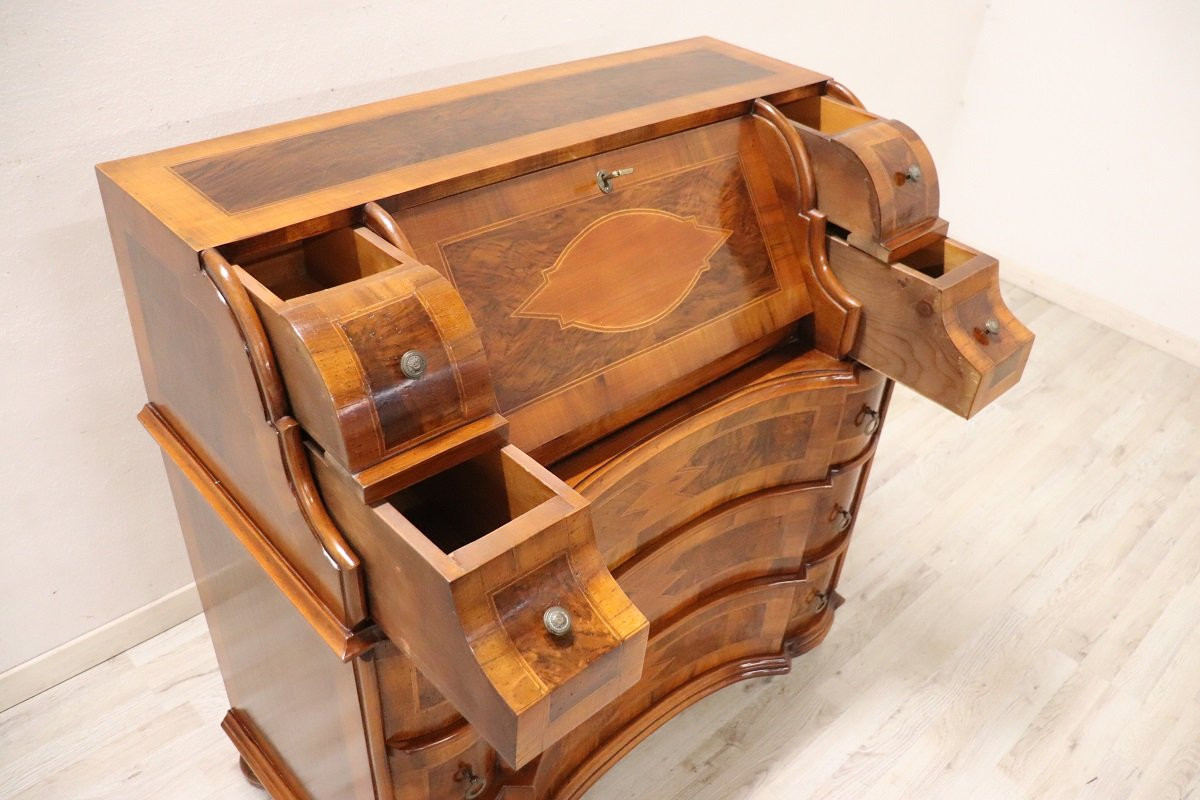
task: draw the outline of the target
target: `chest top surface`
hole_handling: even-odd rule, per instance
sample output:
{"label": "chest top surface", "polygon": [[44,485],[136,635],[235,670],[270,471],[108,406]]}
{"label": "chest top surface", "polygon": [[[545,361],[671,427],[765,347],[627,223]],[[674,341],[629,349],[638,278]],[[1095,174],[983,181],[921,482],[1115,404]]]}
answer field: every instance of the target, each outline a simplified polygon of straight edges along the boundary
{"label": "chest top surface", "polygon": [[816,92],[827,77],[709,38],[700,38],[527,71],[411,95],[102,164],[97,168],[196,250],[227,244],[343,212],[368,201],[389,199],[394,208],[409,207],[541,169],[743,114],[755,98],[766,97],[782,102]]}

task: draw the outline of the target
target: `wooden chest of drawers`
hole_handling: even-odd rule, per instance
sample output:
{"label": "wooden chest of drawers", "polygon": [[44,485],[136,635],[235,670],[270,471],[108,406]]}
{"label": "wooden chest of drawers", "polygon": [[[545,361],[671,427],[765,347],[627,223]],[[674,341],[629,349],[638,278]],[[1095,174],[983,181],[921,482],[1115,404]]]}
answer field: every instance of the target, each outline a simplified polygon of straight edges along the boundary
{"label": "wooden chest of drawers", "polygon": [[835,590],[894,378],[967,417],[1018,381],[1033,339],[1000,300],[996,261],[946,237],[932,158],[911,129],[868,113],[847,90],[826,77],[709,39],[698,39],[448,88],[102,165],[98,173],[150,398],[140,416],[162,451],[232,707],[224,722],[249,774],[277,798],[578,798],[598,775],[664,721],[705,694],[742,679],[787,671],[790,659],[821,642],[842,599]]}

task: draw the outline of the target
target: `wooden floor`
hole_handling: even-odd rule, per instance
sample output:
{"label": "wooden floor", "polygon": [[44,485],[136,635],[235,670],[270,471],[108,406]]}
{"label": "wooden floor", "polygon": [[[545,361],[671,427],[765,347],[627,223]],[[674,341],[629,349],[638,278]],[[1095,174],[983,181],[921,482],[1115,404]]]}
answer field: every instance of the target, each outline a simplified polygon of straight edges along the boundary
{"label": "wooden floor", "polygon": [[[905,391],[897,391],[840,589],[848,599],[824,645],[796,661],[792,674],[734,686],[692,707],[640,746],[590,792],[588,800],[794,800],[798,798],[1200,798],[1200,371],[1012,287],[1009,302],[1039,337],[1023,383],[968,424]],[[204,622],[198,617],[0,716],[0,798],[91,798],[264,800],[239,777],[233,750],[217,726],[226,706]]]}

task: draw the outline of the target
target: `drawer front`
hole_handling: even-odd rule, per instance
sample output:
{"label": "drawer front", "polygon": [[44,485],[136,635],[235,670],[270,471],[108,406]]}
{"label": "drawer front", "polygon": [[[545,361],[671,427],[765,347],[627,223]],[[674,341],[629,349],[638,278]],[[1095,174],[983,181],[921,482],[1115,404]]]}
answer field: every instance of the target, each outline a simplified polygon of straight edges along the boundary
{"label": "drawer front", "polygon": [[537,781],[548,788],[547,796],[577,797],[616,752],[641,739],[695,699],[752,674],[757,676],[788,671],[787,660],[782,657],[783,632],[798,581],[762,579],[741,583],[656,632],[650,641],[642,680],[624,695],[621,702],[602,711],[544,754]]}
{"label": "drawer front", "polygon": [[[749,184],[761,198],[762,175],[745,167],[740,153],[747,135],[743,120],[730,120],[504,181],[482,189],[399,211],[397,217],[419,259],[451,278],[482,334],[501,413],[510,420],[512,443],[548,461],[572,448],[542,449],[549,443],[580,437],[590,441],[706,381],[713,363],[731,356],[744,362],[756,354],[745,349],[761,341],[762,350],[811,307],[795,257],[765,238]],[[632,169],[632,173],[612,178],[608,194],[597,185],[598,170]]]}
{"label": "drawer front", "polygon": [[1033,343],[1033,334],[1012,315],[1000,294],[997,260],[958,242],[946,238],[906,256],[904,262],[884,264],[843,241],[829,237],[830,266],[846,289],[863,303],[863,322],[851,354],[855,359],[967,418],[979,411],[1019,380]]}
{"label": "drawer front", "polygon": [[488,790],[502,781],[507,772],[492,749],[465,724],[462,729],[445,740],[407,749],[390,749],[388,756],[395,800],[461,800],[465,797],[489,797]]}
{"label": "drawer front", "polygon": [[823,612],[830,605],[836,606],[836,602],[832,596],[835,588],[834,579],[843,554],[839,553],[807,565],[805,579],[797,588],[791,613],[792,627],[802,625]]}
{"label": "drawer front", "polygon": [[851,460],[862,453],[869,443],[873,434],[881,426],[885,400],[886,379],[882,374],[863,368],[856,371],[859,387],[848,392],[845,408],[832,458],[833,464],[840,464]]}
{"label": "drawer front", "polygon": [[614,574],[621,587],[653,625],[663,617],[675,616],[722,587],[753,577],[772,574],[799,574],[802,564],[806,538],[829,487],[821,484],[765,491],[736,500],[695,522],[664,536],[653,546],[642,550]]}
{"label": "drawer front", "polygon": [[787,651],[793,657],[812,649],[820,643],[831,627],[835,610],[843,600],[835,591],[845,553],[842,549],[833,553],[826,558],[807,564],[805,580],[797,585],[793,601],[786,640]]}
{"label": "drawer front", "polygon": [[388,640],[377,644],[372,654],[378,680],[379,700],[395,800],[461,800],[470,788],[481,793],[497,784],[508,773],[495,752],[403,653]]}
{"label": "drawer front", "polygon": [[857,512],[862,480],[867,464],[859,462],[831,471],[832,490],[820,496],[806,545],[805,557],[809,562],[825,558],[831,553],[844,547],[850,536]]}
{"label": "drawer front", "polygon": [[795,378],[751,387],[702,411],[617,456],[584,479],[576,488],[592,502],[592,517],[597,543],[609,566],[617,566],[662,535],[737,498],[765,489],[824,479],[843,410],[845,391],[840,383],[819,379]]}

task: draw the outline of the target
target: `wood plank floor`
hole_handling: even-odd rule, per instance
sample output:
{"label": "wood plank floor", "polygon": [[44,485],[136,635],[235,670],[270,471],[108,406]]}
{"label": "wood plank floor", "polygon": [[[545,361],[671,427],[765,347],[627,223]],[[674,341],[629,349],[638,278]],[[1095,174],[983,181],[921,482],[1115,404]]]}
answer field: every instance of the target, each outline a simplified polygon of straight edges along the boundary
{"label": "wood plank floor", "polygon": [[[640,746],[589,792],[588,800],[794,800],[798,798],[1200,798],[1200,371],[1015,288],[1006,289],[1011,305],[1039,336],[1024,382],[969,424],[898,388],[841,586],[847,601],[824,645],[795,662],[792,674],[733,686],[687,710]],[[0,716],[0,798],[116,798],[264,800],[238,774],[234,752],[217,726],[226,706],[203,619],[196,618]]]}

